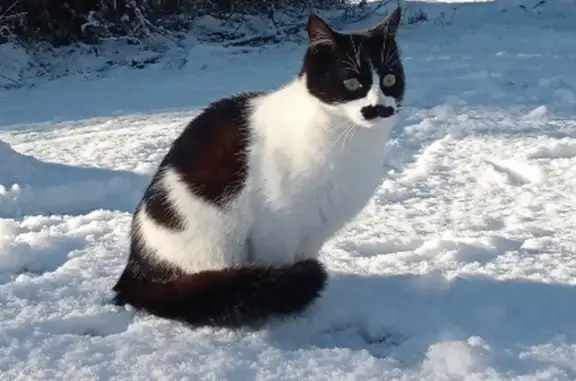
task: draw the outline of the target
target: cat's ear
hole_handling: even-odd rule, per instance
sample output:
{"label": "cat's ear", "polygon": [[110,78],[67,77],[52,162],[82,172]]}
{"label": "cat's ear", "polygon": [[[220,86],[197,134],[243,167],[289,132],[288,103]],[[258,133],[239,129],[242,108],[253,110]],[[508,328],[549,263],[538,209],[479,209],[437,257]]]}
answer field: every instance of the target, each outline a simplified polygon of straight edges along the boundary
{"label": "cat's ear", "polygon": [[394,11],[379,24],[374,27],[370,29],[368,33],[372,35],[377,34],[389,34],[396,35],[398,27],[400,23],[402,14],[401,8],[399,5]]}
{"label": "cat's ear", "polygon": [[335,46],[335,33],[327,24],[324,20],[317,15],[312,12],[309,17],[307,25],[307,29],[309,40],[309,46],[317,46],[321,45],[330,46]]}

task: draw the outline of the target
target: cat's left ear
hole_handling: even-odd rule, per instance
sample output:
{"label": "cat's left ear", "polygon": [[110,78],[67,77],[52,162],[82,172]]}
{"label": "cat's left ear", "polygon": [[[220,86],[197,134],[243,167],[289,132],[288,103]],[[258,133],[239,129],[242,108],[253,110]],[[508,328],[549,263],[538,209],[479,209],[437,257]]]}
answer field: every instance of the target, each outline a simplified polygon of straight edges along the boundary
{"label": "cat's left ear", "polygon": [[335,33],[327,24],[324,20],[317,15],[313,13],[311,13],[307,24],[307,28],[309,40],[309,45],[312,46],[322,45],[331,46],[335,46]]}
{"label": "cat's left ear", "polygon": [[379,34],[391,34],[395,36],[397,32],[398,27],[400,23],[402,14],[400,5],[390,14],[390,15],[379,24],[369,30],[368,34],[372,35]]}

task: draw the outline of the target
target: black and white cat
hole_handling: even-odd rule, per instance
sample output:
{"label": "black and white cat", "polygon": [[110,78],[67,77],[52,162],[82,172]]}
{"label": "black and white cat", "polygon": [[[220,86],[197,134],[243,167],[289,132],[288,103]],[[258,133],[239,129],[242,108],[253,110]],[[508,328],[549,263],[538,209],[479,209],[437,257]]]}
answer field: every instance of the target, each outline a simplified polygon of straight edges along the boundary
{"label": "black and white cat", "polygon": [[327,281],[327,273],[317,258],[324,243],[355,217],[364,207],[381,181],[385,146],[404,95],[405,77],[395,36],[402,15],[399,7],[379,25],[359,33],[344,33],[333,30],[319,17],[312,13],[307,24],[309,43],[300,73],[285,86],[267,93],[244,93],[214,102],[193,119],[173,143],[152,180],[134,214],[128,263],[114,288],[117,304],[128,304],[158,316],[199,325],[237,326],[256,323],[272,316],[283,316],[302,312],[320,295]]}

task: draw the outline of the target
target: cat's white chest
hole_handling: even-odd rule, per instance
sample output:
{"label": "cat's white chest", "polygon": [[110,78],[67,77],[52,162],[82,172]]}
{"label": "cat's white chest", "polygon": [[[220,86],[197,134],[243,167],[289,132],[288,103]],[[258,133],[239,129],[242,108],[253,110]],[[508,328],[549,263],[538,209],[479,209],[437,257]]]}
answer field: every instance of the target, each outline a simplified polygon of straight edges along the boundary
{"label": "cat's white chest", "polygon": [[381,179],[384,153],[392,121],[388,120],[371,129],[352,125],[350,119],[333,109],[328,109],[310,95],[303,83],[296,81],[283,89],[257,102],[251,120],[251,124],[254,138],[250,153],[250,180],[246,190],[246,197],[253,220],[249,234],[249,243],[252,259],[263,264],[277,265],[291,263],[299,259],[316,257],[323,244],[356,216],[371,198]]}
{"label": "cat's white chest", "polygon": [[266,162],[261,164],[257,182],[258,195],[255,199],[256,221],[251,233],[255,255],[268,263],[285,263],[304,258],[315,257],[324,243],[354,217],[366,204],[372,196],[381,179],[381,153],[385,146],[385,141],[363,145],[361,139],[356,146],[349,142],[346,148],[337,146],[324,153],[312,150],[300,150],[289,156],[283,152],[266,152]]}

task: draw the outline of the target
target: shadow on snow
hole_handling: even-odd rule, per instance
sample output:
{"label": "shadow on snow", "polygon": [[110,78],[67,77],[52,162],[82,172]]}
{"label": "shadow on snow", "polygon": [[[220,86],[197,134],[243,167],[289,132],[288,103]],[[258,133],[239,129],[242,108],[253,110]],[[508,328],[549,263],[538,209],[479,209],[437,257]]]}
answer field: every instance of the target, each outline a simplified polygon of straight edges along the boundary
{"label": "shadow on snow", "polygon": [[390,276],[334,274],[324,295],[302,318],[268,327],[271,344],[284,350],[296,350],[302,348],[346,348],[354,350],[366,350],[376,357],[396,360],[401,366],[410,367],[422,363],[431,345],[442,341],[463,340],[476,336],[480,337],[491,347],[493,366],[500,371],[526,370],[534,360],[527,357],[525,361],[518,359],[517,353],[527,346],[543,344],[557,340],[576,339],[573,310],[570,306],[576,305],[576,288],[571,286],[521,280],[503,281],[481,277],[460,278],[450,281],[429,276],[406,275]]}
{"label": "shadow on snow", "polygon": [[[25,215],[52,214],[62,214],[75,215],[84,214],[97,209],[108,209],[132,213],[149,180],[149,177],[126,171],[74,166],[47,162],[14,151],[9,145],[0,141],[0,185],[4,188],[0,189],[0,218],[17,218]],[[12,184],[18,184],[17,188]]]}

